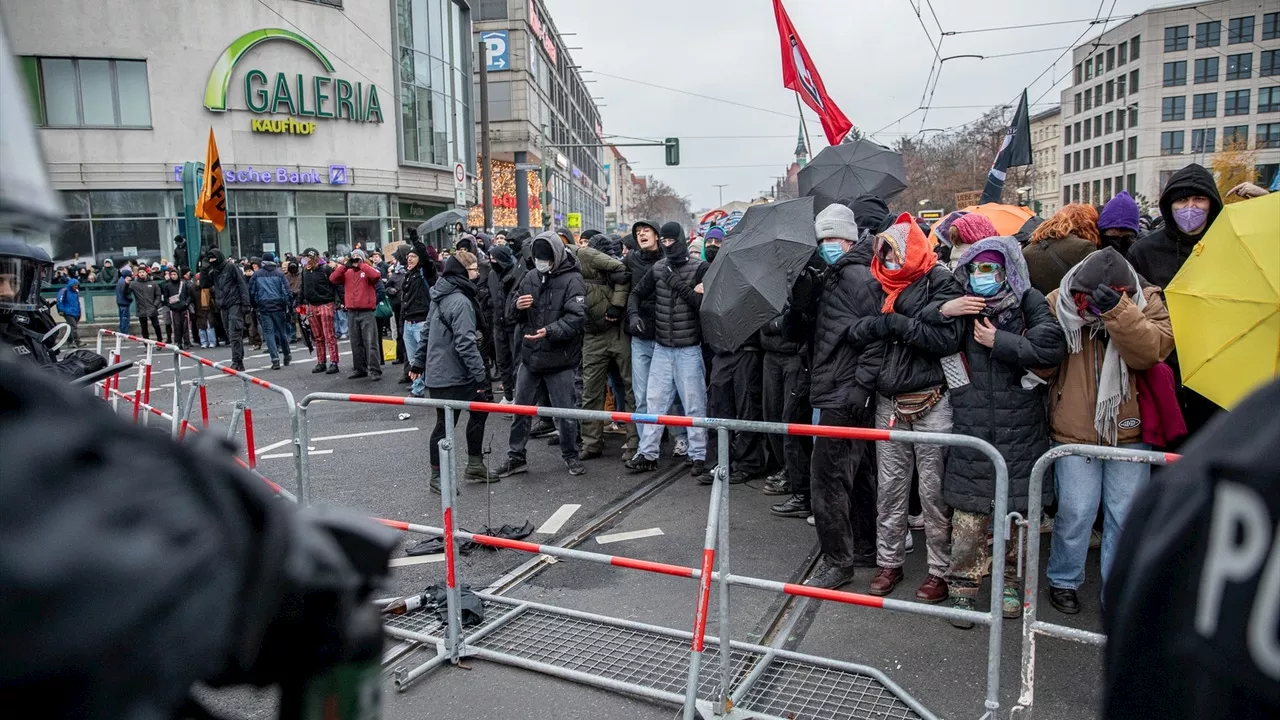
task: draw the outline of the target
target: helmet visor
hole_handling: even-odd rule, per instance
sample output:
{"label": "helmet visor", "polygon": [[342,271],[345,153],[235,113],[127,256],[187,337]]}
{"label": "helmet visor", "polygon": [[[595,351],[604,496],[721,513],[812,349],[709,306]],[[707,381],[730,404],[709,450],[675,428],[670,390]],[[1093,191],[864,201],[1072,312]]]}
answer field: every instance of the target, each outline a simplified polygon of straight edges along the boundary
{"label": "helmet visor", "polygon": [[11,257],[0,257],[0,309],[23,311],[35,311],[40,305],[39,293],[41,288],[43,266],[32,259]]}

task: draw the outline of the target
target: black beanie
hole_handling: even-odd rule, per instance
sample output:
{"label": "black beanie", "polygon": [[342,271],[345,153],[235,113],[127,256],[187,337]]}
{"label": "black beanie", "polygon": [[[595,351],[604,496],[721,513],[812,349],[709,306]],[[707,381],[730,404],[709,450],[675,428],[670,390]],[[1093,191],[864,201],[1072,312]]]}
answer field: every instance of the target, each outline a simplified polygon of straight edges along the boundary
{"label": "black beanie", "polygon": [[602,233],[598,230],[592,229],[587,229],[581,233],[581,239],[588,240],[593,237]]}
{"label": "black beanie", "polygon": [[683,229],[679,222],[671,221],[663,224],[658,235],[662,239],[678,239],[684,237]]}

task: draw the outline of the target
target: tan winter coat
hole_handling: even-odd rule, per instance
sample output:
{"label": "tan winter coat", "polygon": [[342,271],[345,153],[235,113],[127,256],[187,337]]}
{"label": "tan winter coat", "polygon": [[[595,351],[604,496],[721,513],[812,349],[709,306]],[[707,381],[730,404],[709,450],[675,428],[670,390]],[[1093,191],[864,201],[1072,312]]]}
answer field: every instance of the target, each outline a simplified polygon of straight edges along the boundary
{"label": "tan winter coat", "polygon": [[[1175,347],[1169,315],[1159,288],[1147,285],[1143,290],[1147,304],[1141,311],[1128,296],[1124,296],[1116,307],[1102,316],[1110,341],[1117,344],[1120,355],[1130,369],[1130,395],[1121,404],[1118,414],[1118,445],[1141,442],[1142,429],[1134,374],[1151,368],[1168,357]],[[1050,435],[1055,442],[1106,445],[1094,426],[1099,374],[1102,366],[1106,346],[1103,337],[1091,338],[1088,328],[1083,328],[1080,353],[1069,353],[1053,377],[1050,394]],[[1055,308],[1059,292],[1055,289],[1047,298],[1051,308]]]}

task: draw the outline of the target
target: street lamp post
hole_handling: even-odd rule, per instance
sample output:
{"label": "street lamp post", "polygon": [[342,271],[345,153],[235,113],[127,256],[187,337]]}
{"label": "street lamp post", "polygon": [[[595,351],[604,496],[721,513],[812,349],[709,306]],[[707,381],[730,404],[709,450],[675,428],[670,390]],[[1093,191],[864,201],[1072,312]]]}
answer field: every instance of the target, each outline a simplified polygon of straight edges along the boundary
{"label": "street lamp post", "polygon": [[723,207],[723,187],[727,186],[727,184],[713,184],[713,187],[717,187],[719,194],[719,207]]}

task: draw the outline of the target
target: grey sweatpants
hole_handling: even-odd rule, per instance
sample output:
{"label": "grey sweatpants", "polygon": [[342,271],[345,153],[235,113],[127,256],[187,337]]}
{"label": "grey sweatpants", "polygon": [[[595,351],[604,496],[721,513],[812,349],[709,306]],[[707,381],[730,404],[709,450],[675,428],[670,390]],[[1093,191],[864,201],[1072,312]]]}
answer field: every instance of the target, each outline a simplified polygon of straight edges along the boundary
{"label": "grey sweatpants", "polygon": [[[946,447],[936,445],[877,442],[878,487],[877,492],[877,565],[886,568],[899,568],[904,564],[908,506],[913,467],[919,482],[919,493],[924,516],[929,574],[945,579],[950,565],[950,527],[949,510],[942,497],[941,485],[945,467]],[[952,430],[952,412],[948,396],[944,394],[935,406],[909,423],[898,422],[893,429],[948,433]],[[876,405],[876,428],[887,429],[893,413],[893,402],[890,398],[879,396]]]}

